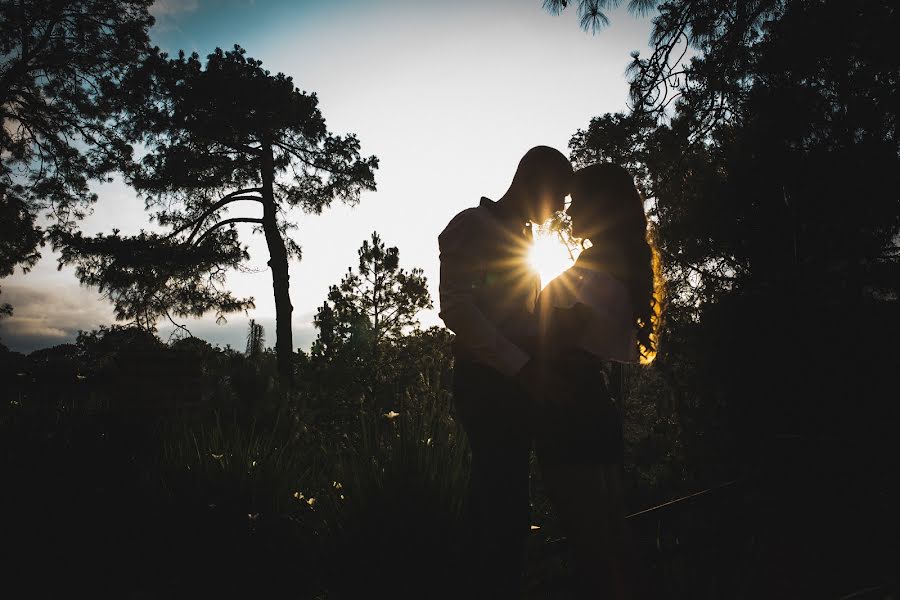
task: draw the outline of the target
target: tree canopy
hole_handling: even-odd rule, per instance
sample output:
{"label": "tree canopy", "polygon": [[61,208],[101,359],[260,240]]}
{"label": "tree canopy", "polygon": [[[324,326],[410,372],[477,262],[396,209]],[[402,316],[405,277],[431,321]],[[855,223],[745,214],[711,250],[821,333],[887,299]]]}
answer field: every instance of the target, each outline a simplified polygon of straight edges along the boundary
{"label": "tree canopy", "polygon": [[[203,65],[197,53],[172,57],[158,52],[129,73],[123,85],[128,117],[122,124],[127,139],[146,145],[148,154],[128,167],[127,179],[144,196],[156,222],[172,230],[166,235],[144,233],[126,240],[115,234],[87,240],[75,233],[60,244],[73,249],[64,258],[78,264],[81,281],[102,286],[114,301],[119,314],[129,317],[148,307],[147,325],[170,312],[184,316],[215,310],[220,315],[252,306],[253,298],[236,299],[223,286],[226,269],[239,268],[248,257],[233,226],[238,223],[250,223],[266,237],[276,305],[276,351],[282,373],[289,377],[292,346],[288,259],[300,257],[300,246],[288,233],[297,227],[287,213],[293,206],[317,215],[336,199],[354,205],[364,190],[375,190],[376,157],[360,157],[360,143],[354,134],[339,136],[328,131],[315,94],[298,90],[289,76],[269,72],[237,45],[232,51],[214,50]],[[139,245],[158,258],[179,255],[175,261],[154,260],[152,277],[133,261],[142,255],[127,251]],[[225,217],[238,202],[262,207],[262,215]]]}
{"label": "tree canopy", "polygon": [[319,335],[312,351],[331,356],[351,343],[363,341],[361,350],[374,355],[389,342],[396,339],[409,330],[418,327],[418,313],[433,306],[422,269],[415,268],[408,272],[399,266],[399,251],[397,247],[387,247],[377,232],[373,232],[369,240],[364,240],[358,251],[359,260],[356,272],[351,267],[338,285],[331,286],[326,301],[319,310],[314,321],[319,330]]}
{"label": "tree canopy", "polygon": [[377,232],[373,232],[369,240],[364,240],[358,251],[359,259],[356,271],[350,267],[340,283],[330,287],[326,300],[316,313],[314,323],[319,332],[311,350],[312,358],[344,373],[371,391],[379,381],[389,379],[392,370],[398,366],[394,354],[398,343],[405,334],[419,329],[418,313],[433,306],[422,269],[418,268],[407,271],[399,266],[399,251],[397,247],[387,247]]}
{"label": "tree canopy", "polygon": [[0,207],[3,216],[0,234],[0,277],[10,275],[18,264],[27,269],[37,261],[45,232],[38,225],[39,216],[47,217],[52,228],[71,230],[96,199],[88,184],[93,180],[104,180],[124,160],[131,156],[131,148],[111,120],[118,111],[117,91],[129,67],[144,58],[149,51],[148,29],[154,21],[147,11],[153,0],[3,0],[0,4]]}
{"label": "tree canopy", "polygon": [[659,367],[689,405],[682,406],[708,440],[717,439],[723,455],[740,461],[768,436],[787,431],[826,436],[848,426],[847,399],[885,416],[890,408],[876,403],[884,391],[889,342],[898,330],[888,315],[897,308],[900,277],[900,198],[898,194],[898,93],[900,61],[881,44],[898,25],[898,12],[891,2],[733,2],[670,1],[659,4],[651,35],[652,57],[634,57],[630,74],[632,111],[598,117],[571,138],[572,159],[580,165],[613,160],[634,172],[655,223],[669,287],[666,330]]}

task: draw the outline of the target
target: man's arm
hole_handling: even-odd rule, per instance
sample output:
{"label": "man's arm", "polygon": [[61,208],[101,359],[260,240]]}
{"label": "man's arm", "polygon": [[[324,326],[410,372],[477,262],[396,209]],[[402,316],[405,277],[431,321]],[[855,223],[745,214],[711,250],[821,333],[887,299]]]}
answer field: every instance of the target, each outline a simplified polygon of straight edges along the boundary
{"label": "man's arm", "polygon": [[472,221],[476,216],[470,213],[458,215],[439,237],[440,255],[440,281],[439,285],[440,315],[449,329],[454,332],[462,345],[479,363],[489,366],[509,377],[515,376],[531,358],[527,353],[504,336],[499,330],[477,307],[475,301],[475,286],[479,284],[478,259],[473,254],[475,247],[472,242],[472,234],[477,235],[477,223]]}

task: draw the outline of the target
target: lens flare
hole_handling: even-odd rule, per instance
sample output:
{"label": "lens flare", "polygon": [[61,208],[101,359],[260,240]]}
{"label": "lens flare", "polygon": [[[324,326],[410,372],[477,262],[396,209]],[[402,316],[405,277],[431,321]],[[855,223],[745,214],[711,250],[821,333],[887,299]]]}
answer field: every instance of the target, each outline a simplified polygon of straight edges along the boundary
{"label": "lens flare", "polygon": [[528,255],[528,261],[532,268],[540,274],[542,287],[544,287],[553,279],[571,266],[577,256],[577,250],[570,252],[558,233],[545,224],[544,226],[533,226],[533,244]]}

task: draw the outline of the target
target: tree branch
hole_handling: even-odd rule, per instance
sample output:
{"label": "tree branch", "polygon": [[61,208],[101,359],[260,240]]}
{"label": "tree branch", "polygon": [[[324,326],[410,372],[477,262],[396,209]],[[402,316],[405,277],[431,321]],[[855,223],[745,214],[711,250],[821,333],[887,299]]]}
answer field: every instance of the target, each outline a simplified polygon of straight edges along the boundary
{"label": "tree branch", "polygon": [[194,243],[194,245],[199,246],[205,238],[209,236],[214,231],[228,224],[247,222],[251,223],[262,224],[263,220],[259,218],[238,217],[240,218],[236,218],[226,219],[215,224],[205,231]]}
{"label": "tree branch", "polygon": [[350,172],[316,162],[315,158],[320,158],[315,151],[301,148],[283,141],[278,141],[273,144],[279,146],[289,154],[297,159],[304,164],[311,168],[321,170],[336,175],[345,175]]}
{"label": "tree branch", "polygon": [[250,200],[262,202],[261,198],[254,196],[245,196],[242,194],[255,193],[261,193],[261,188],[252,188],[235,191],[225,196],[208,208],[199,216],[180,227],[169,234],[166,239],[169,239],[189,228],[193,229],[187,241],[190,242],[197,234],[205,219],[217,210],[230,203],[242,200]]}

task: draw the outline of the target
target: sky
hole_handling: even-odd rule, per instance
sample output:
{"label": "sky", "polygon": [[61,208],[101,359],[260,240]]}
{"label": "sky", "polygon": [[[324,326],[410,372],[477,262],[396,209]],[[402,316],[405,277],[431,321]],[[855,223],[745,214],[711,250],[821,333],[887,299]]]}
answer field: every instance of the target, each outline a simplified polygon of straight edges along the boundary
{"label": "sky", "polygon": [[[380,1],[338,0],[307,2],[280,0],[158,0],[152,10],[157,19],[150,41],[172,55],[181,49],[204,56],[218,46],[229,50],[237,42],[272,71],[291,75],[297,88],[318,94],[321,110],[331,132],[358,134],[364,156],[378,156],[377,191],[364,193],[355,208],[336,203],[320,215],[292,214],[300,228],[291,233],[303,248],[303,259],[290,264],[294,346],[306,349],[314,339],[313,314],[349,267],[356,267],[358,246],[376,230],[388,246],[398,246],[402,268],[423,268],[436,309],[419,314],[423,326],[438,325],[438,234],[455,214],[478,203],[480,196],[498,199],[508,187],[520,157],[534,145],[549,145],[567,153],[568,140],[594,116],[626,108],[627,92],[625,73],[631,50],[646,54],[650,20],[618,9],[609,13],[611,25],[594,36],[580,30],[574,8],[556,17],[543,10],[541,0]],[[93,288],[80,286],[72,268],[57,269],[56,255],[48,246],[36,268],[0,280],[3,301],[14,305],[14,316],[0,320],[0,343],[21,352],[73,341],[79,332],[115,323],[111,304]],[[226,324],[217,325],[213,316],[183,320],[193,334],[220,346],[243,347],[250,317],[265,326],[268,346],[274,345],[274,301],[264,238],[251,235],[249,224],[238,226],[256,273],[231,273],[227,283],[236,296],[255,298],[256,309],[228,316]],[[127,234],[151,227],[141,198],[118,178],[112,183],[93,186],[100,199],[81,227],[88,235],[118,228]],[[253,205],[236,209],[231,216],[256,216]],[[165,340],[173,328],[160,322],[159,335]]]}

